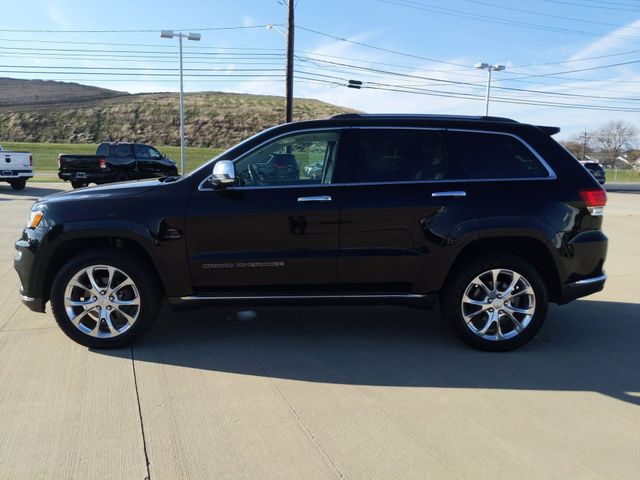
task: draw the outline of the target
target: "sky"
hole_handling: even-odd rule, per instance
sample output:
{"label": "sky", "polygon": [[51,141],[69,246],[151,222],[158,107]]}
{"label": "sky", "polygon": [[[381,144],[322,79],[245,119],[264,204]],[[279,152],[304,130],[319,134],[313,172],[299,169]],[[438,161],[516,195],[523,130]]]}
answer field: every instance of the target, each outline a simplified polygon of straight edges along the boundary
{"label": "sky", "polygon": [[[596,128],[610,120],[623,119],[640,127],[640,0],[531,0],[524,2],[497,0],[296,0],[294,96],[317,99],[370,113],[484,114],[487,72],[473,68],[479,62],[504,65],[506,69],[492,73],[490,115],[509,117],[524,122],[562,127],[557,138],[565,139]],[[129,92],[178,91],[178,39],[160,39],[159,31],[165,29],[202,33],[200,42],[184,41],[185,92],[209,90],[261,94],[283,95],[287,12],[285,0],[210,0],[156,1],[34,0],[18,2],[5,0],[0,14],[0,77],[49,79],[71,81]],[[346,88],[349,79],[363,81],[363,89]]]}

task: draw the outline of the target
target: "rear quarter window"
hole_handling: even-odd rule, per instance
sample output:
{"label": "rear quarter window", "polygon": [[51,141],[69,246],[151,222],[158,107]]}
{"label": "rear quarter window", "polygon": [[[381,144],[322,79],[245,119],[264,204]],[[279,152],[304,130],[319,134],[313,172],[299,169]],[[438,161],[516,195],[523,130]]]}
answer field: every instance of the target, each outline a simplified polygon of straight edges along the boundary
{"label": "rear quarter window", "polygon": [[533,152],[519,139],[510,135],[495,133],[473,132],[450,131],[448,135],[458,154],[463,165],[467,177],[471,179],[499,179],[542,178],[549,177],[548,171]]}

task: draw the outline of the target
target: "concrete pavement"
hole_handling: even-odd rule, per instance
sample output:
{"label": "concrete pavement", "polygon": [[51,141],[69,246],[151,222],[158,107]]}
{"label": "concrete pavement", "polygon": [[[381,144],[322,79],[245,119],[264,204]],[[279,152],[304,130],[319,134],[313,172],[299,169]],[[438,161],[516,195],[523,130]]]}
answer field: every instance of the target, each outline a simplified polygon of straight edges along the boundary
{"label": "concrete pavement", "polygon": [[17,299],[18,279],[12,270],[13,244],[26,219],[31,200],[65,184],[36,184],[19,193],[0,185],[0,478],[120,478],[339,479],[388,479],[603,478],[638,479],[640,475],[640,257],[638,253],[640,195],[610,193],[604,228],[611,240],[607,271],[609,278],[605,291],[562,307],[552,307],[547,323],[534,342],[517,351],[504,354],[479,353],[461,344],[436,313],[394,307],[262,308],[254,321],[240,321],[234,308],[174,313],[165,308],[156,326],[135,347],[112,351],[91,351],[75,345],[58,330],[50,313],[32,314]]}

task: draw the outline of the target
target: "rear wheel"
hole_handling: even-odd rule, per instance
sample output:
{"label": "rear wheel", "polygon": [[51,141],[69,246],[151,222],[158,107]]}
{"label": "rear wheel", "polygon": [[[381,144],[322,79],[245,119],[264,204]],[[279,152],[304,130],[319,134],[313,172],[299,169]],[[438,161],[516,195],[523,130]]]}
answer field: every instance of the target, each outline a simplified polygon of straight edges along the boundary
{"label": "rear wheel", "polygon": [[71,184],[74,189],[77,189],[82,188],[87,186],[88,184],[87,182],[73,181],[71,181]]}
{"label": "rear wheel", "polygon": [[12,189],[17,190],[22,190],[25,188],[27,179],[23,178],[23,179],[14,180],[10,182]]}
{"label": "rear wheel", "polygon": [[54,280],[51,292],[51,300],[52,310],[58,324],[65,334],[78,343],[88,347],[99,348],[112,348],[128,344],[140,337],[152,323],[158,312],[160,296],[156,280],[138,260],[133,256],[115,249],[104,249],[89,252],[72,259],[60,269]]}
{"label": "rear wheel", "polygon": [[452,322],[459,337],[467,343],[477,348],[490,351],[504,351],[516,348],[526,343],[536,335],[545,320],[548,307],[548,296],[545,284],[540,274],[529,262],[517,256],[506,253],[488,253],[472,258],[454,272],[445,290],[443,297],[443,309],[446,317]]}

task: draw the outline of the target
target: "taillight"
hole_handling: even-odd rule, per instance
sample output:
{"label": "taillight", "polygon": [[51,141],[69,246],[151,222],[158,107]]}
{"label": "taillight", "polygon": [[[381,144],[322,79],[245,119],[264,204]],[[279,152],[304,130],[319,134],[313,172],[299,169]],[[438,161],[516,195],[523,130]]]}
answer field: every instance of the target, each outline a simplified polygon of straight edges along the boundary
{"label": "taillight", "polygon": [[29,166],[31,167],[33,166],[33,162],[32,155],[29,155]]}
{"label": "taillight", "polygon": [[99,166],[101,169],[105,169],[107,168],[106,161],[104,158],[99,158]]}
{"label": "taillight", "polygon": [[59,154],[58,159],[58,168],[62,167],[63,163],[63,160],[61,156],[63,154]]}
{"label": "taillight", "polygon": [[595,189],[585,189],[579,191],[580,195],[589,211],[591,215],[596,216],[603,216],[603,208],[607,202],[607,196],[605,190],[601,188],[597,188]]}

